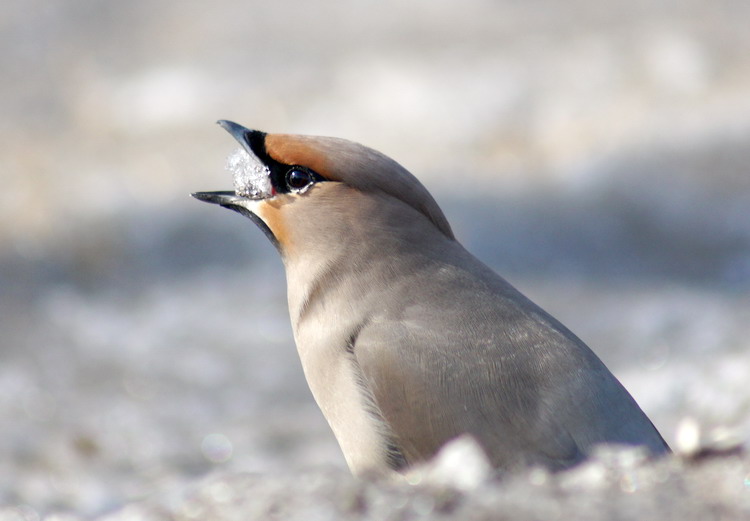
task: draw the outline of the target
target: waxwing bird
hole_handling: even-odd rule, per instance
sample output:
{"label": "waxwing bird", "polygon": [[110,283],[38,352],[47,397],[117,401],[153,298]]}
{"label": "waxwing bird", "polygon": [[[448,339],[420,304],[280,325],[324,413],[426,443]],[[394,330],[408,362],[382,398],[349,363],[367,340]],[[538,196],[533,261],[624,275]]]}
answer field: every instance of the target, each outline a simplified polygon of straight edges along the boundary
{"label": "waxwing bird", "polygon": [[492,464],[502,470],[537,464],[555,470],[569,467],[583,460],[596,444],[613,443],[643,446],[656,456],[670,450],[656,429],[618,380],[580,339],[462,247],[438,205],[421,183],[394,160],[359,144],[336,138],[262,133],[225,120],[219,122],[243,147],[235,174],[235,191],[194,193],[195,198],[234,210],[252,219],[276,246],[283,260],[287,279],[289,311],[295,340],[309,387],[333,431],[353,474],[399,471],[433,456],[445,442],[468,432],[484,447]]}

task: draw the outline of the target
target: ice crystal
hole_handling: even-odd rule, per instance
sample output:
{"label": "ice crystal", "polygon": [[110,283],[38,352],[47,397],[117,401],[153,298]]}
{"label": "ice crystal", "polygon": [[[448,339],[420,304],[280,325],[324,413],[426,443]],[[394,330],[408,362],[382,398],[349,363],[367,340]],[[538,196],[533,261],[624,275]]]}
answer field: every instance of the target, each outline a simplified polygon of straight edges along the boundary
{"label": "ice crystal", "polygon": [[272,187],[270,179],[270,169],[265,165],[256,157],[250,154],[245,149],[239,148],[227,158],[226,167],[233,175],[233,182],[236,194],[254,199],[260,199],[272,196]]}

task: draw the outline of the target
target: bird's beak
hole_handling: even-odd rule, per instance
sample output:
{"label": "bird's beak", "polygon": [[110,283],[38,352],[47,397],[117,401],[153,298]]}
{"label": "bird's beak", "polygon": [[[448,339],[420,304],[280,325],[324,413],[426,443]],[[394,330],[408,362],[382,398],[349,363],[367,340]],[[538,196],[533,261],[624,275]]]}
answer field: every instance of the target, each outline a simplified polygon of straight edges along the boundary
{"label": "bird's beak", "polygon": [[245,198],[237,195],[234,191],[217,191],[215,192],[197,192],[189,194],[193,197],[201,201],[213,204],[217,204],[224,207],[236,206],[240,205]]}
{"label": "bird's beak", "polygon": [[255,131],[249,129],[241,125],[231,121],[225,120],[220,120],[216,123],[219,125],[232,135],[247,153],[254,157],[256,155],[251,148],[249,142],[250,137]]}
{"label": "bird's beak", "polygon": [[[255,199],[235,191],[218,191],[214,192],[200,192],[192,193],[191,196],[201,201],[218,205],[235,210],[237,206],[246,206],[242,203],[247,201],[247,199]],[[263,133],[249,129],[232,121],[224,120],[220,120],[216,122],[234,137],[241,146],[251,157],[256,158],[255,154],[250,144],[251,137],[255,134],[263,135]]]}

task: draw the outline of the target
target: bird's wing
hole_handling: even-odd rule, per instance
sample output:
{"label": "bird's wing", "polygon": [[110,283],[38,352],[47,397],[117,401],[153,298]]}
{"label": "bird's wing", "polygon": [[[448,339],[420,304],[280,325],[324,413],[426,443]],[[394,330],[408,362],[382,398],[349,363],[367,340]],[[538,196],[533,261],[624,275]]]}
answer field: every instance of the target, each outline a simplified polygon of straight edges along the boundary
{"label": "bird's wing", "polygon": [[[506,468],[537,463],[552,468],[568,467],[581,460],[592,444],[604,441],[637,441],[645,428],[643,422],[656,432],[627,392],[587,347],[543,313],[512,305],[496,316],[481,316],[482,310],[444,312],[433,306],[405,313],[396,320],[372,320],[359,334],[354,351],[363,381],[391,432],[395,443],[409,462],[429,458],[445,442],[463,433],[473,434],[485,448],[495,466]],[[621,422],[632,423],[632,435],[622,430]]]}

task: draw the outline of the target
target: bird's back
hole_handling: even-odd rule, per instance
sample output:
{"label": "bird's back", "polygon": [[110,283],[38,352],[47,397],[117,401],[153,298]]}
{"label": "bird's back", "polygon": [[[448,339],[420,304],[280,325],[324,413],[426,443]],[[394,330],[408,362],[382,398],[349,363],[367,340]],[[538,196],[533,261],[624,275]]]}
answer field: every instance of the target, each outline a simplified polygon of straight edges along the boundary
{"label": "bird's back", "polygon": [[669,448],[634,400],[591,350],[570,331],[467,252],[455,241],[446,240],[431,258],[425,256],[426,248],[416,248],[412,264],[404,253],[399,253],[400,272],[390,274],[387,290],[361,302],[368,320],[358,333],[353,352],[365,386],[392,435],[394,442],[408,463],[430,458],[445,441],[468,432],[480,441],[497,467],[510,468],[534,463],[561,469],[581,461],[596,443],[619,443],[645,446],[658,455]]}

